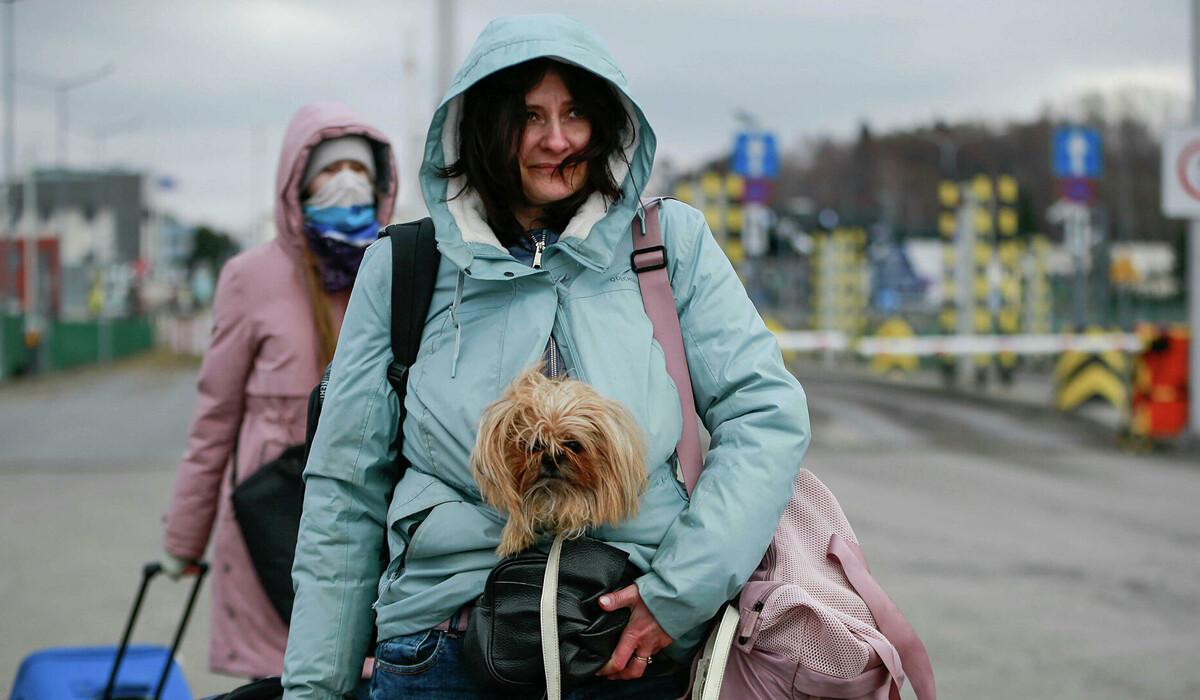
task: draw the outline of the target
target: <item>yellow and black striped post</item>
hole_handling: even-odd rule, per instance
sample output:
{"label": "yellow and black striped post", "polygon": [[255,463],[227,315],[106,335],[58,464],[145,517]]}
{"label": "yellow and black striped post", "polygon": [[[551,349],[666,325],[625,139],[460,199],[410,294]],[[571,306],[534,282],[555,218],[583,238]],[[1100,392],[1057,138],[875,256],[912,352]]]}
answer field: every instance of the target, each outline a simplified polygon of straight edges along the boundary
{"label": "yellow and black striped post", "polygon": [[[1030,238],[1030,249],[1027,261],[1025,288],[1025,312],[1024,331],[1030,334],[1049,334],[1054,330],[1053,299],[1049,275],[1049,259],[1050,245],[1046,237],[1040,234],[1033,234]],[[1037,360],[1038,366],[1044,366],[1044,360]]]}
{"label": "yellow and black striped post", "polygon": [[[1000,307],[996,317],[997,332],[1002,335],[1014,335],[1019,333],[1022,307],[1021,262],[1023,255],[1023,245],[1018,236],[1018,182],[1010,175],[1001,175],[996,182],[997,200],[996,227],[998,235],[997,253],[1000,264]],[[1002,382],[1011,384],[1019,356],[1011,352],[1002,352],[997,355],[997,368]]]}
{"label": "yellow and black striped post", "polygon": [[674,197],[701,210],[710,229],[732,263],[738,265],[744,258],[740,235],[743,220],[741,200],[744,192],[744,179],[733,173],[722,175],[715,172],[706,172],[697,177],[679,180],[675,185]]}
{"label": "yellow and black striped post", "polygon": [[856,338],[864,333],[866,326],[866,315],[868,291],[865,264],[866,234],[862,227],[843,230],[840,246],[838,271],[840,278],[838,286],[841,291],[840,300],[839,316],[842,320],[841,330],[851,337]]}
{"label": "yellow and black striped post", "polygon": [[679,180],[675,186],[674,197],[683,202],[695,206],[697,205],[696,188],[695,183],[688,180]]}
{"label": "yellow and black striped post", "polygon": [[[976,204],[974,221],[975,239],[973,255],[974,273],[972,284],[972,331],[978,335],[992,334],[994,327],[990,301],[992,292],[990,274],[994,253],[995,238],[994,233],[994,191],[992,179],[980,174],[972,180],[971,185]],[[976,381],[981,384],[986,382],[988,369],[992,362],[992,356],[988,352],[974,355]]]}
{"label": "yellow and black striped post", "polygon": [[[957,210],[960,204],[960,193],[958,184],[948,180],[939,182],[938,195],[940,209],[938,221],[938,228],[942,242],[942,300],[938,318],[940,331],[946,335],[956,334],[958,318],[956,296],[956,254]],[[957,359],[952,355],[939,355],[939,362],[946,380],[952,381],[955,373]]]}
{"label": "yellow and black striped post", "polygon": [[743,218],[742,199],[744,192],[744,180],[736,174],[726,174],[723,185],[726,194],[725,225],[727,237],[723,244],[731,261],[735,264],[739,263],[744,257],[741,241],[741,233],[743,225]]}
{"label": "yellow and black striped post", "polygon": [[813,250],[809,258],[810,270],[809,274],[810,290],[810,327],[815,330],[832,330],[833,316],[831,305],[834,295],[831,288],[832,280],[830,260],[831,246],[831,234],[822,232],[813,236]]}
{"label": "yellow and black striped post", "polygon": [[867,289],[865,265],[865,231],[860,228],[839,228],[830,233],[814,235],[814,252],[810,259],[812,267],[810,273],[813,302],[812,327],[821,330],[839,330],[852,337],[863,334],[866,323]]}

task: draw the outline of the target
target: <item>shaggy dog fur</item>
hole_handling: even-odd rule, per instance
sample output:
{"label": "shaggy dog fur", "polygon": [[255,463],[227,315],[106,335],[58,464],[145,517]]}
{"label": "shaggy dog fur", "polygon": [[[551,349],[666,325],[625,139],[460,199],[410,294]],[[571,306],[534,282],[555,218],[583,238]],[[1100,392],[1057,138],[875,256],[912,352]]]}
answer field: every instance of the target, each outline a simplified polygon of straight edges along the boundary
{"label": "shaggy dog fur", "polygon": [[631,415],[620,403],[602,396],[587,384],[573,379],[551,380],[536,367],[517,377],[498,400],[484,411],[471,460],[473,472],[485,502],[509,516],[496,554],[503,557],[518,553],[533,544],[541,533],[564,533],[576,538],[598,524],[616,524],[634,516],[647,481],[642,433]]}

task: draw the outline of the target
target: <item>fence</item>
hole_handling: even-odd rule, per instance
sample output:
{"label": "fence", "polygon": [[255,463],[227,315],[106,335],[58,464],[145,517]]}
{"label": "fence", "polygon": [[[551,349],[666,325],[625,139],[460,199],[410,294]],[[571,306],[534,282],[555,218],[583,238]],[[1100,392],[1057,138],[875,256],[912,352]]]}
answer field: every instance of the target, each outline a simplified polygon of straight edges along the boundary
{"label": "fence", "polygon": [[23,316],[6,316],[0,319],[4,326],[3,378],[58,370],[117,359],[150,350],[154,345],[154,329],[150,318],[141,316],[127,318],[86,321],[50,321],[36,338],[27,335]]}

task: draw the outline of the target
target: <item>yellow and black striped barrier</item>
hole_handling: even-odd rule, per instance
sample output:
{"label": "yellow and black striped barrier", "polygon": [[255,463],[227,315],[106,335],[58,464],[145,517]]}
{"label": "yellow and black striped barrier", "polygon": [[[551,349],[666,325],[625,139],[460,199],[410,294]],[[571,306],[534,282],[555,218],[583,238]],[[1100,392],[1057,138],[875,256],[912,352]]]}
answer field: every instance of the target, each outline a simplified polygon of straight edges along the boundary
{"label": "yellow and black striped barrier", "polygon": [[[1070,351],[1061,354],[1053,372],[1056,384],[1055,404],[1058,409],[1065,412],[1073,411],[1089,401],[1101,400],[1124,412],[1128,412],[1130,392],[1129,388],[1131,363],[1127,354],[1116,349],[1102,352],[1090,352]],[[1104,330],[1093,328],[1087,330],[1086,335],[1102,335]]]}
{"label": "yellow and black striped barrier", "polygon": [[[919,358],[916,354],[883,353],[871,356],[870,366],[873,372],[882,375],[893,375],[909,373],[916,371],[919,364]],[[884,322],[876,329],[874,338],[911,338],[915,336],[913,328],[903,318],[893,317]]]}

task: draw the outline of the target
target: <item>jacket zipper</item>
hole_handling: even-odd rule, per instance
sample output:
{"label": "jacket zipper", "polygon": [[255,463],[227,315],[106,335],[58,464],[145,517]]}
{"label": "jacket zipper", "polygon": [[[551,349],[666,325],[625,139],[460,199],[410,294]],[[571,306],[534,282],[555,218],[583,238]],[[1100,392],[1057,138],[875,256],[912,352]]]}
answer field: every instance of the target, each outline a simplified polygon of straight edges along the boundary
{"label": "jacket zipper", "polygon": [[587,382],[586,376],[583,375],[576,350],[571,337],[566,331],[566,315],[565,307],[562,302],[562,295],[560,291],[561,281],[555,281],[555,291],[557,298],[557,312],[555,317],[553,334],[556,339],[565,342],[565,354],[567,358],[575,358],[574,365],[575,379]]}
{"label": "jacket zipper", "polygon": [[[555,339],[555,334],[552,329],[551,336],[549,343],[549,375],[552,380],[557,380],[559,377],[559,357],[558,344]],[[547,233],[544,229],[541,233],[540,239],[531,234],[531,238],[534,243],[534,254],[531,267],[540,271],[542,257],[546,248],[545,244]],[[557,283],[555,283],[556,287],[556,297],[557,295]]]}
{"label": "jacket zipper", "polygon": [[542,255],[546,247],[545,245],[546,233],[543,229],[541,236],[541,240],[534,239],[535,247],[532,265],[532,269],[541,269],[541,263]]}
{"label": "jacket zipper", "polygon": [[549,350],[550,378],[554,380],[558,380],[558,368],[559,362],[557,342],[555,340],[552,332],[549,344]]}

